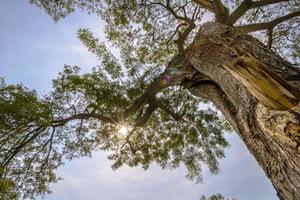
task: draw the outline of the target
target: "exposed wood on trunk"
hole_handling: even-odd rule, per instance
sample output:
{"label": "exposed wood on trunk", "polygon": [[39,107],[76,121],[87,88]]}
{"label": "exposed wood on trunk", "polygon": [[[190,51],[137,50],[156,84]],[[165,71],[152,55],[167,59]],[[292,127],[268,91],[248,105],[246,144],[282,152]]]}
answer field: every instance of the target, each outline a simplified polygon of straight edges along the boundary
{"label": "exposed wood on trunk", "polygon": [[233,76],[241,81],[257,99],[265,105],[278,110],[285,110],[290,109],[297,105],[299,97],[296,97],[297,93],[293,94],[293,89],[288,86],[285,81],[276,76],[277,75],[268,70],[266,66],[256,58],[250,54],[246,54],[240,56],[240,60],[235,65],[223,66],[230,71]]}

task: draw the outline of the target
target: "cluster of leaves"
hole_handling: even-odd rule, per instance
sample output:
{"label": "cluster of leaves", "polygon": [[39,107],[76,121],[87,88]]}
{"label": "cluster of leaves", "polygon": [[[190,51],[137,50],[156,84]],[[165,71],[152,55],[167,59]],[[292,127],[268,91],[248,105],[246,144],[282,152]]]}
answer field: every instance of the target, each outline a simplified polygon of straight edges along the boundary
{"label": "cluster of leaves", "polygon": [[200,200],[224,200],[225,199],[224,196],[218,193],[219,194],[215,194],[208,197],[205,197],[203,194],[200,198]]}
{"label": "cluster of leaves", "polygon": [[[1,81],[0,109],[1,123],[0,139],[1,164],[5,169],[6,173],[0,178],[13,187],[12,191],[25,198],[32,198],[49,192],[49,183],[59,181],[53,171],[63,164],[63,158],[70,159],[86,156],[90,156],[92,151],[103,150],[111,152],[109,159],[114,161],[112,168],[116,169],[124,164],[131,166],[141,166],[146,169],[154,162],[164,168],[173,169],[182,164],[187,167],[187,177],[197,181],[201,181],[201,163],[206,164],[213,174],[218,172],[218,159],[224,157],[224,149],[229,145],[224,138],[224,132],[227,127],[215,111],[208,109],[203,111],[199,106],[200,100],[193,97],[184,89],[179,86],[166,88],[156,95],[156,99],[181,118],[174,118],[164,109],[155,109],[144,127],[135,127],[135,122],[150,106],[149,102],[145,102],[137,111],[124,120],[122,115],[126,109],[134,104],[133,100],[139,97],[154,79],[154,74],[146,76],[147,70],[141,73],[141,77],[125,69],[112,54],[108,52],[106,47],[94,38],[88,30],[80,30],[79,37],[83,42],[101,61],[101,67],[96,67],[89,73],[81,74],[78,67],[65,66],[64,70],[53,82],[53,90],[47,97],[38,98],[36,92],[28,89],[21,85],[8,85]],[[120,136],[117,129],[123,124],[134,127],[127,136]]]}
{"label": "cluster of leaves", "polygon": [[[105,20],[105,30],[108,40],[117,46],[120,50],[126,64],[131,67],[137,65],[145,67],[149,65],[155,65],[160,67],[166,64],[176,53],[176,42],[179,38],[179,33],[183,33],[188,25],[188,19],[192,20],[196,24],[200,23],[201,18],[206,12],[205,10],[201,9],[190,1],[172,1],[171,5],[164,1],[152,1],[143,0],[139,1],[106,1],[103,4],[103,9],[100,16]],[[191,42],[191,38],[195,35],[195,31],[190,34],[190,38],[186,38],[185,45],[186,46]]]}
{"label": "cluster of leaves", "polygon": [[0,178],[1,176],[0,183],[0,199],[7,199],[16,200],[18,197],[17,193],[15,189],[15,185],[14,181],[11,180],[6,178],[1,178],[4,177],[5,172],[5,168],[4,167],[0,167]]}
{"label": "cluster of leaves", "polygon": [[213,174],[218,172],[218,163],[217,158],[224,158],[224,148],[229,145],[224,138],[224,132],[225,127],[222,119],[219,119],[216,112],[212,110],[199,110],[199,101],[191,96],[185,91],[178,92],[179,89],[173,89],[175,92],[167,92],[170,94],[165,94],[164,98],[171,99],[169,106],[177,109],[180,113],[184,115],[181,120],[174,120],[172,117],[161,110],[156,111],[142,128],[137,128],[127,137],[125,142],[120,150],[120,146],[116,146],[119,150],[115,149],[114,153],[109,158],[115,160],[113,167],[116,168],[124,164],[131,166],[143,165],[144,170],[148,168],[151,162],[155,162],[163,168],[173,169],[182,164],[187,168],[188,173],[187,178],[201,182],[201,163],[205,163]]}
{"label": "cluster of leaves", "polygon": [[[225,200],[225,198],[222,194],[218,193],[213,195],[212,195],[208,197],[207,197],[203,195],[200,197],[200,200]],[[230,198],[232,199],[226,198],[226,200],[236,200],[236,198]]]}
{"label": "cluster of leaves", "polygon": [[14,197],[16,191],[22,191],[25,196],[30,194],[33,191],[37,193],[43,193],[48,191],[46,185],[50,182],[55,182],[57,179],[53,172],[61,163],[61,155],[57,154],[55,149],[49,137],[52,137],[50,124],[51,125],[52,114],[51,105],[47,100],[40,100],[37,96],[35,91],[31,91],[21,85],[7,85],[2,79],[0,87],[0,150],[1,182],[5,185],[4,190],[13,192]]}
{"label": "cluster of leaves", "polygon": [[[176,168],[182,163],[188,168],[188,178],[201,180],[201,162],[206,163],[212,173],[218,172],[217,159],[224,157],[224,149],[228,145],[223,136],[223,131],[227,128],[224,120],[219,118],[216,112],[212,110],[200,110],[199,105],[200,100],[191,96],[187,91],[180,87],[175,87],[170,89],[166,89],[159,94],[159,98],[163,103],[167,103],[169,108],[183,115],[182,120],[176,120],[163,110],[157,109],[148,120],[146,125],[142,127],[135,127],[133,131],[126,137],[120,137],[117,132],[118,124],[125,123],[129,126],[134,126],[134,119],[150,105],[144,105],[139,111],[124,122],[118,122],[122,117],[117,114],[130,105],[130,97],[133,97],[130,92],[140,85],[125,85],[129,89],[127,94],[121,87],[116,87],[110,82],[103,81],[104,74],[95,70],[91,73],[80,75],[77,68],[66,67],[64,72],[55,81],[56,88],[55,93],[55,102],[65,106],[57,110],[68,110],[68,108],[74,108],[68,111],[68,115],[85,112],[88,113],[103,114],[116,120],[116,123],[101,123],[101,126],[96,123],[91,123],[85,119],[85,123],[77,124],[71,123],[72,127],[79,126],[82,133],[84,125],[89,126],[85,128],[93,136],[90,142],[86,141],[79,143],[77,136],[72,133],[73,129],[64,136],[78,141],[66,145],[75,152],[84,145],[90,147],[88,153],[92,150],[99,149],[112,152],[109,158],[115,161],[113,165],[115,169],[125,164],[132,166],[142,165],[146,170],[152,162],[155,162],[164,168]],[[75,156],[82,156],[86,154],[77,155],[72,154],[71,158]],[[65,132],[68,125],[65,125]],[[89,135],[84,132],[84,136]]]}
{"label": "cluster of leaves", "polygon": [[90,13],[98,13],[101,5],[101,0],[29,0],[30,3],[42,8],[52,17],[54,21],[58,21],[60,19],[64,18],[70,14],[70,13],[74,12],[76,8],[81,8],[82,10],[86,10]]}
{"label": "cluster of leaves", "polygon": [[[208,14],[213,12],[206,4],[213,1],[205,0],[200,1],[196,0],[191,1],[183,0],[171,1],[173,0],[127,0],[123,1],[113,0],[49,0],[45,1],[37,0],[30,0],[30,2],[42,8],[56,21],[75,11],[76,8],[99,14],[106,23],[105,31],[109,40],[118,46],[123,53],[147,63],[165,63],[175,52],[176,48],[174,43],[187,27],[187,22],[184,18],[194,19],[193,20],[197,28],[209,18],[213,19],[212,15]],[[230,14],[240,7],[244,7],[249,6],[243,14],[234,25],[239,26],[251,24],[255,24],[271,21],[291,13],[299,13],[299,2],[295,0],[254,1],[250,0],[243,1],[239,0],[232,0],[222,1],[216,0],[228,8]],[[265,28],[255,32],[254,36],[258,38],[267,45],[268,36],[271,32],[272,38],[272,49],[281,55],[299,65],[299,30],[300,24],[299,17],[293,17],[285,20],[273,27]],[[189,35],[185,40],[186,46],[190,43],[195,34],[196,28]],[[256,6],[251,8],[249,5],[258,2],[263,2],[263,6]],[[193,13],[198,13],[196,18],[193,18]],[[198,2],[205,2],[202,6]]]}

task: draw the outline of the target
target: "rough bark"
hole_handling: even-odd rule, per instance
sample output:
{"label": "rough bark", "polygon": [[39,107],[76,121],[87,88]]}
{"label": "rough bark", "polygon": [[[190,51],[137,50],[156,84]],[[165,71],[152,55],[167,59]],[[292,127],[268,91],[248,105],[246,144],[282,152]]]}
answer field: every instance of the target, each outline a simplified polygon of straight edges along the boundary
{"label": "rough bark", "polygon": [[215,23],[208,23],[200,29],[197,36],[192,44],[187,51],[186,58],[193,66],[197,71],[212,81],[203,81],[191,80],[196,83],[188,86],[192,94],[209,99],[214,102],[224,114],[246,145],[270,179],[275,188],[280,199],[300,199],[300,106],[299,102],[300,96],[300,71],[289,63],[285,61],[257,40],[243,32],[228,26]]}

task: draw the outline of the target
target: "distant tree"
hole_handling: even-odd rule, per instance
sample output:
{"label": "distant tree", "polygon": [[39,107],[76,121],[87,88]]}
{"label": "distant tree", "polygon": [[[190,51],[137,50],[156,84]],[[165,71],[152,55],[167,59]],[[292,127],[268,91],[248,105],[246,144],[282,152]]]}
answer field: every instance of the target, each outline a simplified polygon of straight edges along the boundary
{"label": "distant tree", "polygon": [[[207,197],[203,195],[200,197],[200,200],[225,200],[225,198],[222,194],[218,193],[213,195],[212,195],[208,197]],[[230,199],[226,198],[226,200],[238,200],[236,198],[232,198]]]}
{"label": "distant tree", "polygon": [[207,197],[203,195],[200,197],[200,200],[224,200],[225,199],[224,196],[218,193],[219,194],[210,195],[212,196]]}
{"label": "distant tree", "polygon": [[[130,166],[140,165],[146,169],[154,162],[164,168],[176,168],[182,163],[187,167],[187,178],[201,181],[201,163],[205,163],[213,174],[218,172],[218,159],[224,157],[224,150],[228,145],[222,134],[230,127],[213,109],[205,109],[200,105],[210,101],[223,113],[226,119],[242,139],[272,182],[281,199],[300,199],[300,156],[299,152],[300,136],[300,89],[300,70],[294,66],[299,62],[300,46],[299,21],[299,2],[295,0],[246,0],[242,1],[200,0],[186,1],[124,0],[31,0],[30,2],[42,8],[56,21],[66,16],[78,8],[100,15],[105,22],[105,32],[108,40],[120,50],[119,60],[87,29],[79,29],[78,35],[83,44],[100,59],[101,65],[95,68],[89,73],[81,74],[78,67],[67,66],[53,82],[53,90],[46,97],[38,98],[35,91],[31,91],[22,85],[9,85],[2,81],[0,87],[0,163],[5,172],[1,176],[2,180],[13,181],[14,187],[8,191],[17,192],[19,196],[33,198],[48,191],[48,184],[58,180],[53,171],[63,163],[62,158],[72,159],[83,156],[89,156],[93,150],[110,151],[114,169],[126,164]],[[214,22],[204,23],[209,20]]]}

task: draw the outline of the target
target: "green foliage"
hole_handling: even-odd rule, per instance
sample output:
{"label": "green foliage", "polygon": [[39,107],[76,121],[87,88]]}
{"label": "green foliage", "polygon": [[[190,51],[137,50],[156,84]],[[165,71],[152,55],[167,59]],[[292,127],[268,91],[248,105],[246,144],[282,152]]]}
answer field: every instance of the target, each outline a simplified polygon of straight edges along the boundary
{"label": "green foliage", "polygon": [[18,196],[16,191],[15,190],[15,184],[12,180],[5,178],[3,178],[5,173],[5,167],[0,166],[0,196],[0,200],[10,199],[12,200],[16,200]]}
{"label": "green foliage", "polygon": [[[208,197],[207,197],[203,195],[200,197],[200,200],[225,200],[225,198],[222,194],[218,193],[213,195],[212,195]],[[226,198],[226,200],[236,200],[236,198],[230,198],[232,199]]]}
{"label": "green foliage", "polygon": [[26,88],[21,85],[6,85],[3,80],[1,80],[0,87],[0,128],[3,129],[15,128],[23,123],[26,124],[34,121],[39,124],[45,123],[49,123],[49,119],[50,109],[47,104],[42,102],[38,100],[35,91],[30,91]]}
{"label": "green foliage", "polygon": [[[159,4],[166,3],[166,1],[156,0],[152,1],[146,0],[127,0],[123,1],[115,0],[45,0],[30,0],[30,2],[42,8],[56,21],[68,15],[73,12],[78,8],[82,10],[100,15],[106,23],[105,31],[109,40],[119,47],[122,54],[139,59],[146,63],[158,63],[163,64],[174,54],[175,48],[174,42],[177,38],[176,30],[183,30],[183,21],[175,18],[167,9]],[[277,25],[273,30],[273,50],[297,64],[299,64],[299,18],[293,18]],[[299,4],[298,0],[291,0],[251,9],[237,21],[236,25],[244,25],[270,21],[292,12],[299,11]],[[171,8],[181,16],[184,16],[183,6],[187,14],[190,18],[197,4],[181,0],[176,1],[170,1]],[[228,7],[231,13],[244,1],[238,0],[221,1]],[[208,10],[204,8],[199,10],[200,14],[195,21],[197,26],[206,21],[204,17]],[[260,31],[254,34],[254,35],[266,44],[267,42],[267,31]],[[195,34],[195,30],[190,35],[186,42],[187,46]],[[145,57],[145,49],[148,53]]]}
{"label": "green foliage", "polygon": [[[209,110],[199,110],[199,100],[191,96],[181,88],[177,87],[163,91],[161,98],[169,104],[169,107],[185,114],[186,120],[178,123],[162,110],[158,110],[152,114],[146,125],[140,128],[135,128],[135,131],[127,138],[120,138],[116,134],[117,130],[116,125],[106,124],[94,127],[91,124],[87,130],[95,129],[96,132],[93,139],[97,141],[97,149],[112,151],[113,153],[109,158],[115,161],[113,168],[117,168],[124,164],[131,166],[142,165],[145,169],[148,168],[151,162],[156,162],[164,168],[177,168],[182,161],[188,168],[189,174],[187,177],[201,181],[201,169],[199,163],[202,162],[206,163],[213,173],[217,173],[217,158],[224,157],[223,149],[228,145],[223,136],[222,132],[225,128],[223,120],[218,117],[216,112]],[[126,92],[111,83],[107,81],[104,75],[94,70],[91,74],[78,75],[76,68],[65,67],[65,73],[60,74],[59,78],[54,81],[55,85],[55,101],[66,108],[59,107],[58,110],[63,110],[70,107],[76,108],[76,112],[82,112],[86,111],[96,113],[101,113],[109,116],[113,116],[130,105],[129,94],[120,94]],[[133,126],[136,115],[126,120],[126,123]],[[72,144],[78,148],[83,144]],[[133,88],[127,85],[128,90]],[[74,99],[79,100],[79,96],[81,101],[74,101]],[[70,137],[69,133],[65,136]]]}
{"label": "green foliage", "polygon": [[[194,180],[201,182],[201,167],[200,163],[204,163],[208,166],[212,173],[218,172],[217,159],[224,157],[223,149],[228,145],[223,136],[223,131],[222,120],[219,119],[214,111],[210,110],[200,111],[198,107],[198,100],[188,97],[187,91],[181,91],[181,96],[174,98],[175,94],[179,91],[177,89],[173,89],[174,92],[167,94],[166,98],[170,99],[173,95],[174,101],[169,102],[170,107],[176,108],[187,114],[184,121],[176,121],[164,112],[159,110],[153,114],[144,127],[136,129],[130,136],[126,142],[125,145],[121,143],[122,148],[119,152],[115,151],[109,158],[116,161],[113,167],[117,168],[123,164],[127,164],[130,166],[142,165],[146,170],[152,162],[155,162],[163,168],[171,169],[176,168],[181,164],[186,165],[188,172],[187,177]],[[182,105],[177,105],[177,101],[182,103],[186,98],[190,98],[188,103]],[[120,146],[113,146],[113,148],[119,149]],[[100,139],[105,141],[105,138]]]}
{"label": "green foliage", "polygon": [[224,196],[218,193],[219,194],[215,194],[208,197],[208,198],[203,195],[200,197],[200,200],[224,200],[225,199]]}
{"label": "green foliage", "polygon": [[36,96],[36,92],[28,89],[21,85],[6,85],[2,79],[0,87],[0,143],[0,164],[2,172],[1,175],[1,184],[5,187],[1,188],[14,198],[21,191],[25,197],[32,197],[33,193],[42,194],[48,191],[47,184],[57,180],[53,172],[61,163],[61,156],[53,150],[50,155],[50,145],[48,140],[52,118],[51,104],[46,100],[41,100]]}
{"label": "green foliage", "polygon": [[91,32],[87,29],[80,29],[78,32],[78,36],[79,38],[88,49],[100,59],[103,67],[103,69],[110,77],[114,79],[123,77],[124,75],[122,72],[122,68],[115,56],[110,53],[107,49],[104,43],[100,43],[98,39],[93,36]]}
{"label": "green foliage", "polygon": [[[141,166],[146,169],[154,162],[164,168],[173,169],[182,164],[186,166],[188,178],[201,182],[201,163],[205,163],[214,174],[218,171],[218,158],[224,157],[224,149],[228,144],[222,135],[225,128],[223,120],[219,118],[216,112],[212,110],[202,110],[199,106],[199,100],[189,95],[187,91],[180,87],[175,87],[163,90],[159,95],[160,100],[175,112],[184,114],[184,120],[178,121],[174,119],[164,111],[159,109],[154,112],[143,127],[137,127],[125,137],[118,135],[118,129],[123,122],[130,126],[134,126],[134,121],[139,117],[141,110],[123,121],[119,121],[122,117],[122,112],[133,103],[128,96],[134,98],[138,95],[127,93],[123,86],[117,81],[107,78],[108,71],[95,68],[91,73],[80,74],[78,67],[65,66],[65,68],[54,81],[54,90],[42,100],[37,97],[35,92],[27,89],[20,85],[15,86],[2,83],[1,90],[1,127],[1,164],[6,166],[8,170],[3,179],[6,185],[11,183],[16,185],[16,192],[23,197],[35,198],[36,195],[44,194],[49,192],[48,184],[59,180],[52,171],[62,164],[62,158],[71,159],[84,156],[90,156],[92,151],[103,150],[111,152],[109,159],[114,161],[112,168],[116,169],[124,164],[131,166]],[[79,113],[100,114],[116,120],[116,124],[106,123],[96,118],[80,118],[69,121],[64,120]],[[129,84],[125,86],[130,92],[141,86],[137,84]],[[146,110],[149,105],[144,105],[142,109]],[[11,186],[7,186],[9,191]]]}
{"label": "green foliage", "polygon": [[[131,166],[141,166],[146,169],[154,162],[163,168],[172,169],[182,164],[186,166],[188,178],[201,182],[201,163],[206,164],[213,174],[218,172],[218,159],[224,157],[224,149],[228,144],[223,136],[223,131],[227,129],[223,121],[214,110],[202,110],[199,106],[200,101],[189,94],[186,90],[179,86],[165,89],[157,95],[160,101],[176,113],[184,115],[184,119],[178,121],[161,109],[157,109],[151,116],[143,127],[136,127],[126,136],[122,136],[117,132],[122,123],[132,127],[149,106],[146,102],[138,111],[124,120],[123,115],[126,109],[134,104],[133,100],[143,93],[144,89],[141,84],[147,87],[152,80],[146,80],[140,79],[138,83],[133,84],[129,74],[124,75],[125,71],[118,73],[119,78],[128,77],[122,82],[113,75],[110,67],[119,66],[110,53],[104,53],[99,51],[106,52],[105,48],[99,50],[98,45],[94,45],[90,50],[98,53],[95,55],[105,55],[108,61],[102,62],[102,67],[95,68],[89,73],[81,74],[78,67],[65,66],[64,71],[59,74],[58,78],[53,81],[53,91],[43,99],[38,98],[35,91],[31,91],[21,85],[7,85],[2,80],[0,89],[1,93],[0,103],[1,129],[0,135],[1,165],[7,167],[7,172],[2,178],[4,184],[7,191],[13,191],[20,196],[30,198],[49,193],[49,183],[59,181],[53,171],[63,164],[62,158],[70,159],[86,156],[90,156],[92,151],[99,150],[108,151],[112,154],[108,157],[115,162],[112,166],[115,170],[124,164]],[[65,120],[78,114],[105,115],[115,123],[107,123],[100,118],[87,117],[75,118],[71,120]]]}
{"label": "green foliage", "polygon": [[96,13],[99,11],[99,7],[101,2],[101,0],[41,0],[30,0],[28,1],[32,4],[38,5],[37,6],[44,9],[53,19],[53,20],[57,22],[58,20],[63,18],[75,11],[76,8],[81,8],[82,10],[86,10],[90,13],[91,12]]}

